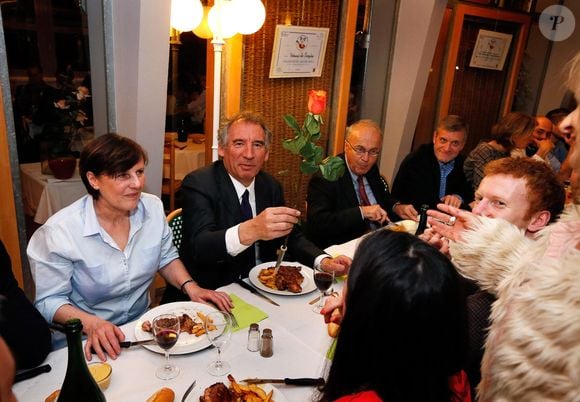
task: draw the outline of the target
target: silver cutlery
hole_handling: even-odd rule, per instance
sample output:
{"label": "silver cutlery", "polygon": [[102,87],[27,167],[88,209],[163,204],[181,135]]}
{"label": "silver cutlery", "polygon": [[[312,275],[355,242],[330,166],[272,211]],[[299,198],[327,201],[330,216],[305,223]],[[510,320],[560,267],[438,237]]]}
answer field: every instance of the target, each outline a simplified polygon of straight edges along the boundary
{"label": "silver cutlery", "polygon": [[188,387],[183,396],[181,400],[181,402],[185,402],[187,398],[195,386],[196,385],[196,381],[195,379],[189,387]]}

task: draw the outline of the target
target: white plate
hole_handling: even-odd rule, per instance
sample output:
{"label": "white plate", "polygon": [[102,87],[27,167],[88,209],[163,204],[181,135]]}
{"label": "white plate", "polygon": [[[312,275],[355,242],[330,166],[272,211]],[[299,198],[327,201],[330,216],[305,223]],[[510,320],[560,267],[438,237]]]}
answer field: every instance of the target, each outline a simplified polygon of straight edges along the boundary
{"label": "white plate", "polygon": [[[205,314],[217,310],[206,304],[194,302],[175,302],[158,306],[146,312],[136,323],[134,332],[136,340],[144,340],[153,338],[152,333],[141,330],[142,322],[147,321],[152,322],[154,318],[162,314],[172,313],[179,315],[185,313],[197,322],[199,322],[196,312],[201,312]],[[211,345],[210,341],[205,334],[198,337],[192,334],[181,332],[177,342],[168,352],[173,355],[192,353],[206,348]],[[153,352],[163,354],[164,350],[155,344],[142,345]]]}
{"label": "white plate", "polygon": [[411,220],[403,220],[396,222],[392,223],[393,226],[398,226],[403,228],[405,232],[412,234],[414,234],[416,231],[418,224],[418,222]]}
{"label": "white plate", "polygon": [[[277,388],[272,385],[267,383],[268,384],[256,384],[266,392],[266,394],[273,390],[272,401],[277,402],[288,402],[287,398]],[[193,395],[197,397],[189,398],[187,399],[195,400],[199,400],[199,397],[203,395],[206,388],[218,382],[223,382],[229,388],[229,382],[227,379],[223,381],[215,381],[206,385],[205,387],[201,387],[197,393],[197,396],[194,390]],[[246,383],[240,382],[241,385],[247,385]]]}
{"label": "white plate", "polygon": [[270,288],[261,283],[258,277],[259,274],[262,269],[275,266],[276,262],[272,261],[256,265],[249,273],[248,278],[253,285],[259,289],[272,294],[287,296],[295,296],[310,293],[317,289],[313,277],[313,272],[311,268],[297,262],[291,262],[283,261],[281,265],[292,266],[299,266],[303,269],[300,271],[304,277],[303,283],[301,284],[302,292],[294,293],[286,290],[282,291]]}

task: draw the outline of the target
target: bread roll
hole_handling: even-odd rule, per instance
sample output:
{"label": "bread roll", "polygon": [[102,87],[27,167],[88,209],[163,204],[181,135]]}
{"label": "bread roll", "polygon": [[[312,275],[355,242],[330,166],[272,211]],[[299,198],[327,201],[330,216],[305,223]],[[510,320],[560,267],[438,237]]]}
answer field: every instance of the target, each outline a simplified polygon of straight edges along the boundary
{"label": "bread roll", "polygon": [[[332,322],[330,322],[327,327],[328,335],[334,338],[336,338],[338,334],[340,327],[340,325],[336,323]],[[333,317],[340,316],[341,313],[339,308],[335,308],[331,314],[331,318]]]}
{"label": "bread roll", "polygon": [[173,402],[175,397],[175,394],[173,390],[169,388],[165,387],[163,387],[156,392],[150,397],[148,398],[146,402]]}

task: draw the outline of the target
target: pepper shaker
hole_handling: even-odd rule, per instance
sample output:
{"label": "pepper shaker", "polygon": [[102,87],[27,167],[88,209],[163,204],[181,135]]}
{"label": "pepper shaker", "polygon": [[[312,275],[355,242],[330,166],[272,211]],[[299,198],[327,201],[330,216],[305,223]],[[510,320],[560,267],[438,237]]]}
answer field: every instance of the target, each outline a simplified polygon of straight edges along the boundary
{"label": "pepper shaker", "polygon": [[261,346],[260,353],[262,357],[271,357],[273,354],[273,341],[272,330],[267,328],[263,330],[261,340]]}
{"label": "pepper shaker", "polygon": [[248,333],[247,349],[252,352],[256,352],[260,350],[260,336],[259,325],[256,323],[252,323],[249,328]]}

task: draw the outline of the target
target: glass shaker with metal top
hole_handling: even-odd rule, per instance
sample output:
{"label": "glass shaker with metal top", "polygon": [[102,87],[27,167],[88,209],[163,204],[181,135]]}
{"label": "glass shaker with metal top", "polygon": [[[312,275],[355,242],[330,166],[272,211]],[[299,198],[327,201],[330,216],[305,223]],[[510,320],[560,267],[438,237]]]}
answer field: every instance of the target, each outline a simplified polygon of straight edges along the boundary
{"label": "glass shaker with metal top", "polygon": [[249,328],[248,333],[247,349],[252,352],[256,352],[260,350],[260,334],[259,325],[255,323],[252,323]]}

